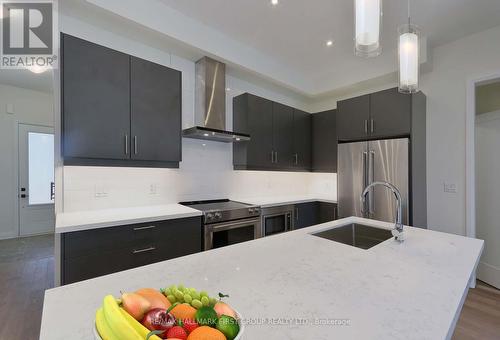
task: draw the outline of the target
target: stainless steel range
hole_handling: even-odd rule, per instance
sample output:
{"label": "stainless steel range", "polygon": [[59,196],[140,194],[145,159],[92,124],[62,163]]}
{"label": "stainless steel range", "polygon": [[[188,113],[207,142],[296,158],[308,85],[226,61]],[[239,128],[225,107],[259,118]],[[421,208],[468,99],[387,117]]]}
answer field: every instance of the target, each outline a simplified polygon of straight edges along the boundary
{"label": "stainless steel range", "polygon": [[199,210],[203,213],[204,250],[208,250],[255,239],[261,237],[260,207],[226,199],[219,200],[196,201],[186,202],[181,202],[180,204]]}

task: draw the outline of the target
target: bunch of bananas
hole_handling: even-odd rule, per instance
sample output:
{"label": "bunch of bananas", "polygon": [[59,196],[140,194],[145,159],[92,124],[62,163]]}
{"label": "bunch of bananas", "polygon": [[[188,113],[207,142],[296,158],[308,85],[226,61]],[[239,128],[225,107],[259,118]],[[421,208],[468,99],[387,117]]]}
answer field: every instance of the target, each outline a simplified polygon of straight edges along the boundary
{"label": "bunch of bananas", "polygon": [[[107,295],[103,301],[103,305],[96,313],[96,327],[100,336],[104,340],[145,340],[150,331],[120,307],[116,299],[111,295]],[[153,335],[148,338],[151,340],[160,340],[159,336]]]}

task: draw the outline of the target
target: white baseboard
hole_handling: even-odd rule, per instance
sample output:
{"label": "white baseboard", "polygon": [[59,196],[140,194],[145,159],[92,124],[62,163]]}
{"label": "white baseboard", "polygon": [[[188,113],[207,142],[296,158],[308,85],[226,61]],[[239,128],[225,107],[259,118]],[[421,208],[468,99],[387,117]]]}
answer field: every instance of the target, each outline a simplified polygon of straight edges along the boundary
{"label": "white baseboard", "polygon": [[477,278],[480,280],[497,288],[500,289],[500,268],[484,262],[480,262],[478,266],[477,273]]}

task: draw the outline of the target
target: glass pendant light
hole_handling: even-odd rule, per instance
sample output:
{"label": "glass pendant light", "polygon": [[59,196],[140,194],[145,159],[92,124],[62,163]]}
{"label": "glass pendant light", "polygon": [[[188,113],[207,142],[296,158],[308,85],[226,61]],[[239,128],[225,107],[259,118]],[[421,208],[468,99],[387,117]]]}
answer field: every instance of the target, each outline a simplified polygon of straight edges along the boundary
{"label": "glass pendant light", "polygon": [[398,52],[399,58],[399,92],[409,94],[418,92],[419,78],[419,65],[420,67],[419,56],[420,32],[417,26],[411,24],[410,15],[410,0],[408,0],[408,24],[400,26],[398,30],[399,36]]}
{"label": "glass pendant light", "polygon": [[380,55],[381,51],[380,38],[380,30],[382,11],[382,0],[355,0],[355,54],[364,57],[372,57]]}

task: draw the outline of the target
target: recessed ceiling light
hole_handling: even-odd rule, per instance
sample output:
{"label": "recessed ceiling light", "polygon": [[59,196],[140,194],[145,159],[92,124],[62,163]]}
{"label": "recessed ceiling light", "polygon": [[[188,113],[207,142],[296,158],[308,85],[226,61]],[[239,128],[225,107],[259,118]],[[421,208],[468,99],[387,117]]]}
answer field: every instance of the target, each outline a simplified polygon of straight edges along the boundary
{"label": "recessed ceiling light", "polygon": [[280,0],[271,0],[271,4],[274,6],[278,5],[279,1]]}
{"label": "recessed ceiling light", "polygon": [[328,46],[328,47],[333,45],[333,40],[329,40],[327,41],[326,42],[326,46]]}

